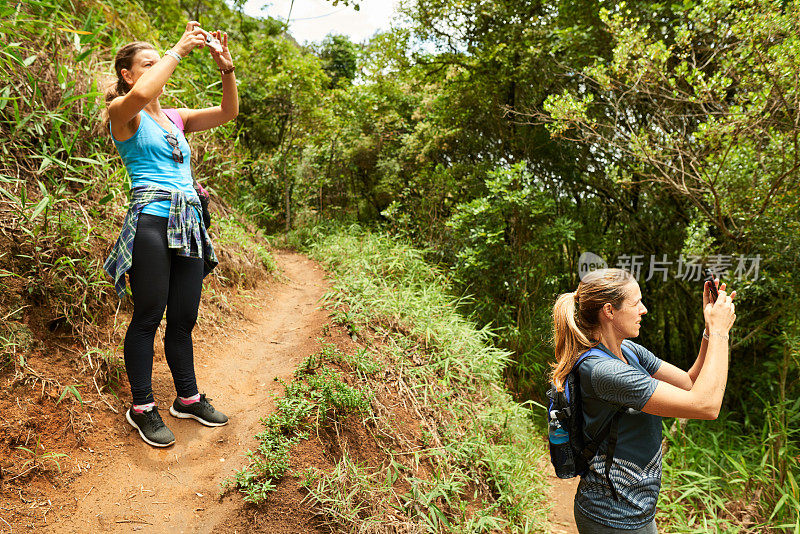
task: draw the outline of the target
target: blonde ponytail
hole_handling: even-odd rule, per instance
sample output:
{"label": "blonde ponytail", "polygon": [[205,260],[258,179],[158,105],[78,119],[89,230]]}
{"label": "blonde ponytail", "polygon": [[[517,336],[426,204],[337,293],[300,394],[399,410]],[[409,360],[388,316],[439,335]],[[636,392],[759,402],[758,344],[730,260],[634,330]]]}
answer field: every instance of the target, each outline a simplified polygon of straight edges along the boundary
{"label": "blonde ponytail", "polygon": [[600,325],[599,312],[605,303],[610,303],[615,309],[619,309],[627,296],[630,282],[634,280],[630,272],[620,269],[601,269],[587,274],[579,285],[576,291],[559,295],[553,309],[553,336],[556,360],[553,364],[551,379],[559,391],[563,391],[564,381],[582,353],[596,346],[600,340],[596,337]]}

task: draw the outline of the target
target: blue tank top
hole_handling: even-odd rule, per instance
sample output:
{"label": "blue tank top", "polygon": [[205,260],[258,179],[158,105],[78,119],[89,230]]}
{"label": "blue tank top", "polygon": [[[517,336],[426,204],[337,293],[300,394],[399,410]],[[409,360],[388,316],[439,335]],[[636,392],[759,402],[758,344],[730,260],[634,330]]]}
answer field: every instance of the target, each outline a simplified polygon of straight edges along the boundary
{"label": "blue tank top", "polygon": [[[114,142],[131,179],[131,187],[144,186],[153,186],[168,190],[179,190],[197,199],[197,194],[194,189],[191,168],[191,149],[183,133],[173,123],[169,132],[154,120],[146,111],[142,110],[139,114],[140,118],[139,127],[132,137],[124,141],[118,141],[111,131]],[[147,205],[141,212],[168,218],[170,201],[157,201]],[[179,147],[183,155],[183,163],[176,163],[172,156],[172,147],[165,135],[169,133],[174,134],[178,140]]]}

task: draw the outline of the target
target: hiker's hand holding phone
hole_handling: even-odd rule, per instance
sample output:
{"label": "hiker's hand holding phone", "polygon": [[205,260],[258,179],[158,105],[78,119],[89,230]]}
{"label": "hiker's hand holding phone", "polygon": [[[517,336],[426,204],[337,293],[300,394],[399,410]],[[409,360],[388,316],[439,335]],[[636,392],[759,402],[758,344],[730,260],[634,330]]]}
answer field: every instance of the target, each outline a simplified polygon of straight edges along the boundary
{"label": "hiker's hand holding phone", "polygon": [[[727,291],[727,283],[721,283],[717,277],[712,280],[706,280],[704,284],[703,297],[703,309],[705,310],[708,304],[714,304],[715,300],[714,294],[720,291]],[[710,331],[708,321],[706,319],[705,325],[707,334]],[[736,291],[734,291],[729,295],[732,300],[736,298]],[[716,291],[713,291],[711,285],[715,285]]]}
{"label": "hiker's hand holding phone", "polygon": [[706,324],[710,335],[717,334],[727,336],[736,318],[735,311],[735,306],[733,303],[736,293],[734,290],[729,296],[725,289],[726,285],[722,283],[719,287],[719,294],[716,302],[712,303],[706,300],[708,289],[704,292],[704,315]]}
{"label": "hiker's hand holding phone", "polygon": [[217,30],[208,34],[217,42],[216,46],[209,45],[209,52],[220,70],[226,70],[233,67],[233,62],[228,45],[228,33]]}
{"label": "hiker's hand holding phone", "polygon": [[704,282],[703,297],[703,310],[709,303],[713,304],[715,300],[713,292],[712,285],[717,289],[717,293],[719,290],[723,290],[727,286],[724,283],[720,284],[720,280],[716,278],[712,280],[707,280]]}
{"label": "hiker's hand holding phone", "polygon": [[200,27],[200,23],[196,21],[188,21],[186,27],[185,32],[172,50],[177,53],[182,57],[185,57],[191,53],[194,48],[202,48],[206,45],[205,35]]}

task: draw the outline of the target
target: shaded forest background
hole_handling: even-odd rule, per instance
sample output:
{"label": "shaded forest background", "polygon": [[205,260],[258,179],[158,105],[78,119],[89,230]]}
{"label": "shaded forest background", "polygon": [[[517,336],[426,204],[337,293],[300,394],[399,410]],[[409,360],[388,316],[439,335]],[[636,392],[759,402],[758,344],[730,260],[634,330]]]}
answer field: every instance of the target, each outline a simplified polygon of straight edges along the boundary
{"label": "shaded forest background", "polygon": [[[0,196],[7,238],[0,238],[0,283],[29,288],[20,294],[3,291],[0,338],[13,366],[27,342],[20,309],[32,304],[51,308],[51,320],[68,324],[88,341],[111,308],[113,292],[100,269],[101,252],[126,204],[127,179],[115,151],[99,126],[103,91],[112,74],[115,49],[133,39],[149,40],[163,51],[177,41],[188,18],[229,32],[240,92],[240,114],[235,124],[192,136],[195,174],[218,197],[218,209],[233,205],[266,230],[299,245],[337,221],[372,226],[423,249],[427,260],[445,269],[462,294],[462,311],[496,331],[496,343],[515,355],[506,371],[507,385],[519,401],[541,400],[552,354],[550,312],[556,295],[577,287],[580,254],[590,251],[616,266],[642,259],[640,283],[648,311],[639,343],[686,369],[696,357],[702,330],[701,285],[685,262],[710,264],[739,292],[724,415],[714,423],[667,424],[664,494],[660,514],[680,531],[800,531],[798,476],[800,412],[800,256],[800,7],[798,3],[706,0],[675,2],[404,0],[392,29],[359,44],[334,33],[319,43],[297,44],[282,21],[245,16],[241,0],[226,4],[204,0],[89,0],[83,1],[4,3],[0,8]],[[161,104],[194,107],[218,101],[221,84],[210,57],[201,51],[182,61]],[[669,268],[650,277],[651,257]],[[742,278],[740,259],[748,261]]]}

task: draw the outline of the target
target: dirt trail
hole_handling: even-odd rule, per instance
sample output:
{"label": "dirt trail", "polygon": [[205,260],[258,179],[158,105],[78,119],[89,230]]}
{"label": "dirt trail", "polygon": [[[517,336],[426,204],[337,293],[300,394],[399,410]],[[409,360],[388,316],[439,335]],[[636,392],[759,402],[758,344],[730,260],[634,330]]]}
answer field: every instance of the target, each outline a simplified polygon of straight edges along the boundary
{"label": "dirt trail", "polygon": [[202,343],[195,342],[196,371],[201,392],[206,392],[215,406],[230,416],[230,423],[224,427],[208,428],[190,420],[179,420],[170,416],[166,409],[174,397],[172,379],[163,356],[156,358],[153,377],[154,389],[165,421],[176,435],[176,445],[166,449],[156,449],[145,445],[120,415],[116,443],[110,443],[106,450],[93,452],[88,470],[68,488],[74,501],[60,510],[54,509],[48,517],[46,532],[183,532],[190,533],[227,531],[222,524],[244,506],[238,493],[219,500],[220,482],[247,462],[244,452],[256,445],[254,435],[264,428],[258,420],[273,409],[272,392],[283,390],[275,378],[289,378],[300,361],[318,349],[322,327],[329,321],[328,314],[319,308],[319,299],[327,288],[323,269],[300,254],[281,252],[275,256],[286,280],[252,292],[252,306],[239,306],[247,319],[241,331],[229,332],[227,336],[205,334]]}
{"label": "dirt trail", "polygon": [[551,528],[552,534],[579,534],[574,522],[573,507],[574,497],[578,486],[579,478],[567,479],[560,479],[556,476],[552,466],[548,460],[547,467],[548,482],[551,484],[551,499],[553,506],[550,514]]}

